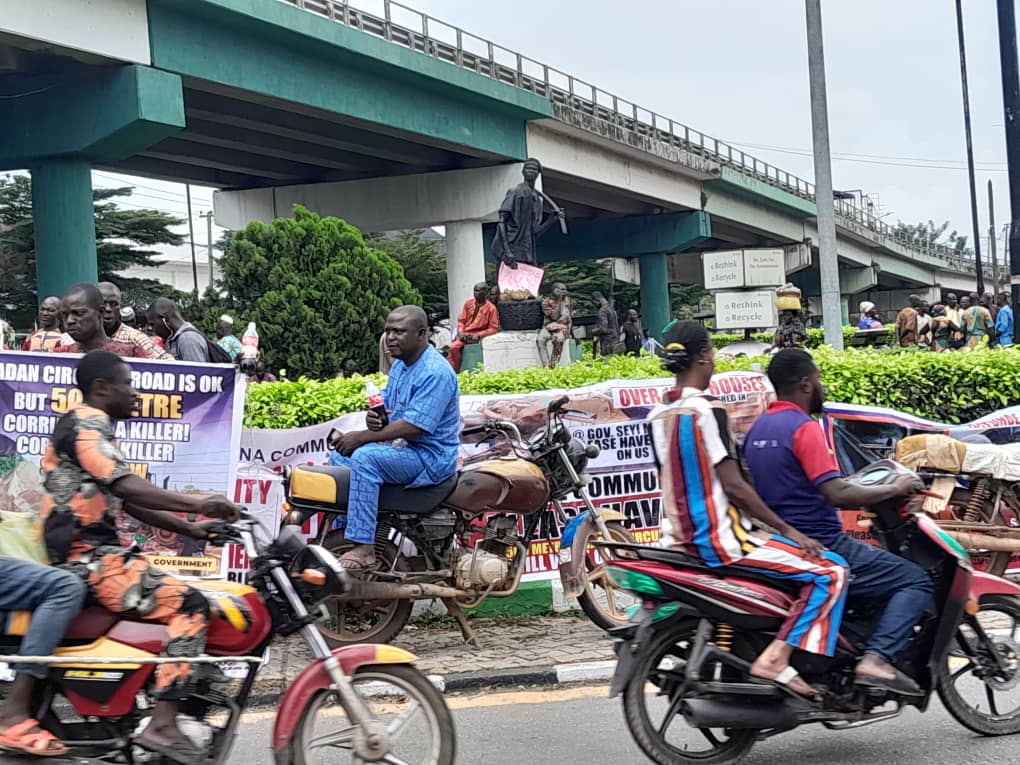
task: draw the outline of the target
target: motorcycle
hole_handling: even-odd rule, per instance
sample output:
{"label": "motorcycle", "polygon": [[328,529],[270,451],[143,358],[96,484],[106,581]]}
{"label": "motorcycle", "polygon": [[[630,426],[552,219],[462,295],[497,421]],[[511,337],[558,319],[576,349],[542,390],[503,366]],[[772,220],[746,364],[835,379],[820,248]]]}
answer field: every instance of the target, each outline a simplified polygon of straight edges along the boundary
{"label": "motorcycle", "polygon": [[[396,637],[410,618],[413,600],[439,598],[457,621],[466,642],[477,645],[477,639],[461,609],[477,607],[487,599],[514,595],[525,571],[529,546],[539,533],[544,511],[550,504],[563,530],[559,551],[559,570],[566,597],[576,597],[582,610],[604,629],[625,624],[629,597],[608,580],[602,555],[591,547],[591,541],[635,542],[623,525],[626,516],[612,509],[595,507],[587,492],[586,463],[599,454],[599,447],[571,436],[563,417],[589,418],[588,413],[568,410],[569,397],[561,397],[547,405],[543,426],[527,441],[513,422],[494,419],[464,430],[463,437],[480,436],[491,443],[509,445],[509,455],[472,464],[442,484],[418,489],[382,486],[375,543],[376,567],[353,580],[350,590],[327,600],[330,617],[319,627],[331,647],[356,642],[387,642]],[[323,514],[316,542],[338,557],[352,547],[340,527],[346,519],[351,470],[337,466],[297,466],[285,473],[285,524],[301,525],[314,515]],[[585,509],[571,520],[563,503],[571,493],[581,500]]]}
{"label": "motorcycle", "polygon": [[[349,587],[349,575],[328,551],[304,541],[298,529],[287,528],[268,546],[256,543],[254,520],[244,516],[236,523],[222,524],[211,538],[216,543],[241,543],[252,562],[248,584],[203,579],[190,583],[208,598],[212,612],[205,655],[186,660],[193,665],[192,690],[180,704],[179,726],[198,748],[207,752],[206,765],[221,765],[230,761],[231,749],[265,654],[273,637],[301,633],[315,658],[287,688],[277,704],[271,743],[277,765],[299,765],[376,762],[452,765],[456,756],[453,722],[442,695],[414,665],[414,655],[386,645],[359,645],[330,650],[314,626],[320,601]],[[64,741],[74,756],[124,763],[171,763],[165,757],[145,753],[131,741],[147,725],[155,665],[172,660],[158,657],[167,637],[165,626],[128,619],[99,608],[88,608],[75,619],[53,657],[20,657],[15,655],[31,615],[26,613],[0,614],[0,658],[1,662],[49,664],[50,673],[33,703],[40,724]],[[233,681],[219,665],[241,667]]]}
{"label": "motorcycle", "polygon": [[[848,601],[834,658],[794,651],[792,665],[824,694],[817,704],[770,685],[751,681],[748,670],[755,657],[773,640],[783,617],[799,595],[796,587],[740,569],[711,568],[675,550],[628,546],[632,560],[612,560],[608,575],[641,599],[629,625],[614,630],[618,660],[610,695],[622,694],[626,722],[637,744],[658,765],[736,762],[744,756],[755,742],[811,722],[833,730],[854,728],[896,717],[907,705],[926,711],[934,691],[957,722],[983,736],[1020,733],[1020,696],[1006,705],[999,698],[1020,686],[1020,586],[973,569],[967,552],[925,513],[913,513],[908,502],[891,500],[868,509],[872,534],[881,546],[924,567],[935,583],[935,612],[922,618],[896,666],[918,681],[922,696],[901,696],[888,691],[854,685],[854,670],[857,657],[881,614],[882,603]],[[890,485],[904,475],[917,475],[887,459],[860,470],[852,479],[866,485]]]}

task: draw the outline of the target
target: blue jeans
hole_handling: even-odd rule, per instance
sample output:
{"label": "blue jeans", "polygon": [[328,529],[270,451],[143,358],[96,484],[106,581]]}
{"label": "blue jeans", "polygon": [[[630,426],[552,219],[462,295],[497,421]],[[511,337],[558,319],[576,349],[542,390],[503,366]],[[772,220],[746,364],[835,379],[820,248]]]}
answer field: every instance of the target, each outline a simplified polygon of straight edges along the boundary
{"label": "blue jeans", "polygon": [[[27,656],[51,656],[71,622],[81,610],[87,590],[85,583],[76,575],[60,569],[11,557],[0,557],[0,611],[33,611],[30,625],[21,643],[20,654]],[[49,668],[43,665],[14,665],[13,670],[41,679],[47,676]]]}
{"label": "blue jeans", "polygon": [[329,464],[350,467],[351,473],[347,518],[344,536],[347,540],[360,544],[374,544],[378,511],[379,493],[382,484],[408,485],[417,480],[425,470],[422,458],[412,449],[394,447],[382,444],[370,443],[358,448],[351,457],[345,457],[336,452],[330,452]]}
{"label": "blue jeans", "polygon": [[844,535],[830,548],[846,560],[850,570],[848,597],[882,600],[886,602],[884,611],[865,648],[867,652],[873,653],[890,662],[906,646],[921,615],[932,606],[934,587],[932,580],[921,567],[882,548],[864,543]]}

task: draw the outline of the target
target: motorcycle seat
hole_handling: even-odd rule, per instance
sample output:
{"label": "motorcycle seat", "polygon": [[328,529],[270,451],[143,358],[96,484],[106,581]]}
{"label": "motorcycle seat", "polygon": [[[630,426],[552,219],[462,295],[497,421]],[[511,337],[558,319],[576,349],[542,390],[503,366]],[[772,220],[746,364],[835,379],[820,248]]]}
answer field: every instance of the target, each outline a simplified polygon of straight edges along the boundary
{"label": "motorcycle seat", "polygon": [[[302,506],[313,505],[317,509],[329,512],[343,512],[347,510],[350,485],[350,468],[339,466],[299,466],[294,468],[289,481],[288,490],[291,501]],[[460,476],[456,475],[437,485],[411,489],[403,486],[386,484],[381,487],[379,499],[379,511],[410,514],[428,514],[435,510],[455,489]]]}
{"label": "motorcycle seat", "polygon": [[667,548],[612,544],[611,549],[633,551],[639,559],[655,561],[678,568],[693,570],[720,578],[732,577],[761,582],[775,589],[791,594],[797,594],[804,583],[769,576],[756,570],[733,566],[709,566],[699,559],[679,550]]}
{"label": "motorcycle seat", "polygon": [[[117,621],[116,615],[105,609],[98,607],[90,607],[85,609],[73,620],[63,638],[63,642],[74,641],[90,641],[95,640],[107,634]],[[22,637],[27,633],[31,620],[31,611],[0,611],[0,634]]]}

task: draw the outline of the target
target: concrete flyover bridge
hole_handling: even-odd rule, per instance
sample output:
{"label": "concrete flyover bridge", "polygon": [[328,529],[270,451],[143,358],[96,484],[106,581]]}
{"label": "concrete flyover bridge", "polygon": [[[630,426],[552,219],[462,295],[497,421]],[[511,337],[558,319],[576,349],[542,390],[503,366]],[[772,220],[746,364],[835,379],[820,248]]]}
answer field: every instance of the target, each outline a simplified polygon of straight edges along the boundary
{"label": "concrete flyover bridge", "polygon": [[[487,234],[506,189],[519,181],[520,162],[530,154],[543,160],[545,191],[564,206],[572,223],[569,237],[550,230],[540,244],[545,259],[614,257],[638,259],[646,326],[661,327],[668,317],[668,282],[700,280],[700,251],[741,247],[807,245],[790,249],[786,270],[811,294],[818,292],[813,185],[722,142],[515,52],[389,0],[95,0],[50,0],[43,9],[25,6],[0,17],[0,97],[13,118],[0,121],[0,169],[32,169],[41,293],[96,275],[89,174],[92,167],[217,187],[216,222],[233,229],[288,213],[295,202],[370,230],[446,225],[451,306],[459,305],[483,274]],[[855,203],[836,201],[842,290],[848,301],[874,291],[970,289],[974,265],[945,247],[917,249]]]}

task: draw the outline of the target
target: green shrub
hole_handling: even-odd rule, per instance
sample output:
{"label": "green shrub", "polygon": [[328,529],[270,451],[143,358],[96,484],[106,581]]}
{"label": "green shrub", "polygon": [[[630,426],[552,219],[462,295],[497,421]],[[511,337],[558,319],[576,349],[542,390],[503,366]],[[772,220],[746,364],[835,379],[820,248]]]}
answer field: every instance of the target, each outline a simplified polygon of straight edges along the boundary
{"label": "green shrub", "polygon": [[[823,346],[814,350],[831,401],[889,407],[944,422],[967,422],[998,409],[1020,403],[1020,351],[995,349],[952,353],[924,353],[905,349],[836,351]],[[314,424],[364,408],[364,378],[317,381],[304,379],[249,386],[244,425],[262,428],[290,428]],[[462,394],[524,393],[550,389],[571,389],[609,380],[639,379],[665,376],[656,357],[615,357],[583,361],[557,369],[534,368],[496,372],[464,372],[459,377]],[[748,370],[755,361],[767,367],[767,358],[718,359],[717,371]],[[382,384],[383,378],[374,374],[373,379]]]}

